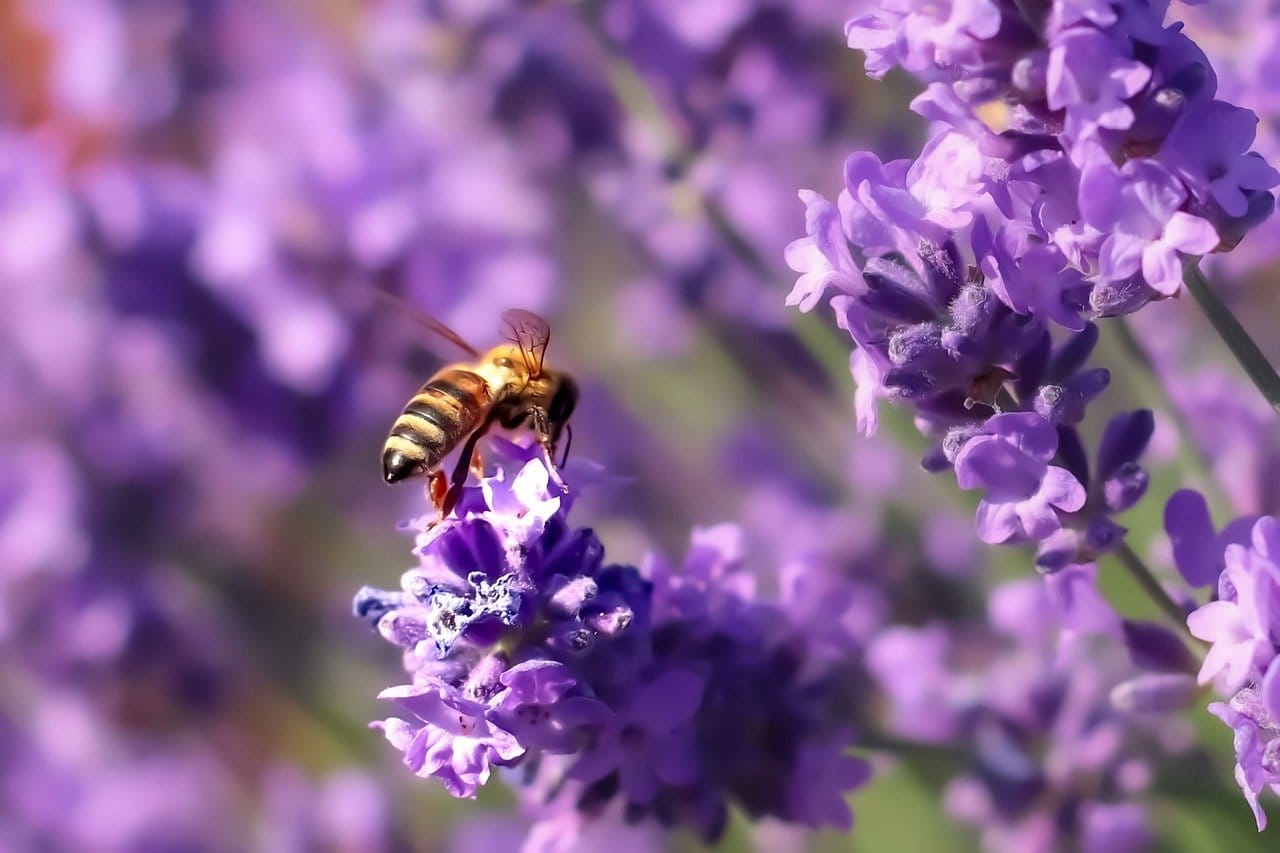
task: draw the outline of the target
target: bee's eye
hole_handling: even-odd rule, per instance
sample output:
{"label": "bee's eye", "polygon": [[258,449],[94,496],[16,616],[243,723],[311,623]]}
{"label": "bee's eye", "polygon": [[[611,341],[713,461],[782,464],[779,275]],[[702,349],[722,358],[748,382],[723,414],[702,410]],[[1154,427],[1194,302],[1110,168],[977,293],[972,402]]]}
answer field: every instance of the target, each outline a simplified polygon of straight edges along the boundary
{"label": "bee's eye", "polygon": [[506,369],[512,368],[514,364],[512,360],[506,357],[501,357],[496,359],[495,360],[495,364],[500,367]]}

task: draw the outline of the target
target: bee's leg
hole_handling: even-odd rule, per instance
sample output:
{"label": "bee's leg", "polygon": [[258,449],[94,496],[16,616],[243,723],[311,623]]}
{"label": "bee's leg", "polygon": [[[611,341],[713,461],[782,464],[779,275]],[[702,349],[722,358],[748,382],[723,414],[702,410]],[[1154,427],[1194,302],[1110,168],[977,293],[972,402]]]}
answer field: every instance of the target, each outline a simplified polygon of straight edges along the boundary
{"label": "bee's leg", "polygon": [[477,446],[472,456],[470,463],[470,470],[478,479],[484,476],[484,463],[483,452],[481,448]]}
{"label": "bee's leg", "polygon": [[441,517],[447,516],[452,511],[461,495],[469,474],[473,468],[473,460],[478,454],[477,446],[480,439],[487,431],[493,420],[489,419],[472,433],[464,446],[456,463],[450,479],[447,492],[440,506]]}
{"label": "bee's leg", "polygon": [[439,510],[442,506],[448,490],[448,480],[442,469],[438,469],[431,472],[429,476],[428,492],[431,502]]}
{"label": "bee's leg", "polygon": [[572,443],[573,434],[572,429],[568,424],[565,424],[564,428],[566,436],[565,449],[561,460],[558,464],[558,467],[563,468],[567,463]]}
{"label": "bee's leg", "polygon": [[550,421],[547,411],[540,407],[535,406],[528,409],[531,423],[541,445],[546,452],[550,461],[554,464],[555,450],[555,443],[550,426]]}

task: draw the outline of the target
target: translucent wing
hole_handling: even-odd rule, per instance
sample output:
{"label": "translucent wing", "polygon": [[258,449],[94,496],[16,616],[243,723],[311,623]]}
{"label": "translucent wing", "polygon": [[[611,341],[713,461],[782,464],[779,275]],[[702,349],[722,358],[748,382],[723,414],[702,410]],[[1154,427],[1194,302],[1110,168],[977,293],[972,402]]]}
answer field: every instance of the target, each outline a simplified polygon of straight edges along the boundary
{"label": "translucent wing", "polygon": [[392,304],[401,312],[410,319],[422,325],[435,334],[451,343],[473,358],[479,358],[480,353],[451,328],[434,316],[412,305],[403,298],[379,287],[374,289],[380,296]]}
{"label": "translucent wing", "polygon": [[542,374],[545,354],[551,335],[550,328],[546,320],[534,313],[520,309],[511,309],[502,313],[502,329],[507,339],[518,346],[527,368],[532,376],[536,377]]}

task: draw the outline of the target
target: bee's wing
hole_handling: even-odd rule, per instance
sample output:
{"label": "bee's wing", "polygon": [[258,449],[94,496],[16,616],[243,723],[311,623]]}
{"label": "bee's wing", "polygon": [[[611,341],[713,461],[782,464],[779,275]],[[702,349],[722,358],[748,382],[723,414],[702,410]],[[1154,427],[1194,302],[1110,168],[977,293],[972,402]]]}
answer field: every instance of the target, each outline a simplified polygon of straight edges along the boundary
{"label": "bee's wing", "polygon": [[530,375],[536,377],[541,375],[546,351],[551,335],[550,327],[546,320],[534,313],[523,309],[511,309],[503,312],[501,327],[507,339],[518,346]]}
{"label": "bee's wing", "polygon": [[451,343],[473,358],[480,358],[480,353],[456,332],[443,322],[434,316],[414,306],[402,297],[379,287],[375,287],[375,292],[388,301],[409,318],[422,325],[435,334]]}

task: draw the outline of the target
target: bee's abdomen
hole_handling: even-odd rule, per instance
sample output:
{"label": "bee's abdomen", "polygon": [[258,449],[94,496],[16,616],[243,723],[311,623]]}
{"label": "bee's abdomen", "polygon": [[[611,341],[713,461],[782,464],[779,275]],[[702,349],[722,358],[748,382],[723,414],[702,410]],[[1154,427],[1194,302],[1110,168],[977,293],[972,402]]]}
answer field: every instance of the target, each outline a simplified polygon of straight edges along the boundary
{"label": "bee's abdomen", "polygon": [[453,368],[441,372],[427,382],[409,402],[394,424],[384,449],[384,454],[395,451],[424,470],[434,467],[471,432],[479,427],[490,406],[489,389],[483,378],[470,370]]}

